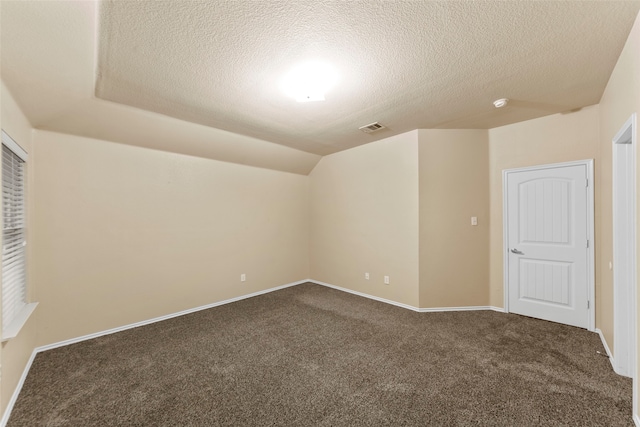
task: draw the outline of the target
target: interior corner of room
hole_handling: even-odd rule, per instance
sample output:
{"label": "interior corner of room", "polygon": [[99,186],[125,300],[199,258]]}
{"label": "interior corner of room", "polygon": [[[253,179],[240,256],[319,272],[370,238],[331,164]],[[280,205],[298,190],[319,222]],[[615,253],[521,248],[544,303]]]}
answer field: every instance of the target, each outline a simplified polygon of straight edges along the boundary
{"label": "interior corner of room", "polygon": [[[151,90],[138,92],[137,104],[113,101],[133,97],[135,85],[120,84],[114,68],[105,67],[96,82],[95,67],[118,47],[117,30],[109,48],[97,55],[97,20],[105,29],[119,16],[110,2],[111,14],[98,15],[98,2],[47,4],[2,4],[2,80],[0,97],[2,129],[28,154],[26,190],[26,246],[28,303],[37,303],[16,334],[0,346],[0,410],[5,424],[33,359],[39,351],[306,282],[321,284],[417,311],[476,310],[505,311],[503,171],[544,165],[593,160],[593,266],[593,325],[613,361],[616,356],[616,318],[619,308],[614,290],[614,176],[617,171],[613,141],[629,119],[640,110],[640,15],[636,14],[599,99],[582,107],[484,128],[473,128],[483,114],[509,114],[483,110],[467,125],[456,129],[457,119],[438,128],[414,128],[369,139],[359,132],[353,139],[327,131],[343,147],[323,146],[302,130],[279,141],[261,137],[260,120],[251,121],[243,134],[237,120],[215,127],[186,107],[178,116],[146,106],[168,104]],[[626,374],[634,378],[634,420],[638,426],[637,357]],[[313,106],[305,104],[302,119],[314,124]],[[635,292],[628,316],[637,312],[639,294]],[[639,344],[640,328],[633,324],[634,348]],[[53,70],[36,69],[51,59]],[[72,30],[54,32],[71,23],[78,24]],[[51,33],[37,35],[37,24]],[[25,31],[34,31],[34,38],[21,38]],[[638,265],[638,255],[627,263]]]}

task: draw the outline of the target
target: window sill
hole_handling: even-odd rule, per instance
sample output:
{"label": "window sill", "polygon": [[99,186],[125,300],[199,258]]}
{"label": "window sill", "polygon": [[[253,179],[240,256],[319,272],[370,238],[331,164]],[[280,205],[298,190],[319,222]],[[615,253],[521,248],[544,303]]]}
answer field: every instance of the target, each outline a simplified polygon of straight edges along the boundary
{"label": "window sill", "polygon": [[30,316],[33,312],[38,304],[39,303],[30,303],[25,305],[18,315],[4,330],[2,334],[2,341],[3,343],[17,336],[22,328],[26,323]]}

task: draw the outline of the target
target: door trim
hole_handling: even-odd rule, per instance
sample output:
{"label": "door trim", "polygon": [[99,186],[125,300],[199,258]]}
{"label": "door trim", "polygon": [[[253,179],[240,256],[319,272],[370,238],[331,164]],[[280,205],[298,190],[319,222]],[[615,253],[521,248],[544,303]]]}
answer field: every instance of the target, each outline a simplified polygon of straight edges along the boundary
{"label": "door trim", "polygon": [[520,168],[506,169],[502,171],[503,185],[503,216],[502,220],[503,226],[503,285],[504,307],[505,312],[509,314],[509,288],[508,284],[509,274],[509,256],[508,252],[509,242],[509,236],[507,216],[508,215],[507,184],[507,179],[510,174],[520,172],[541,170],[559,168],[573,166],[585,166],[586,168],[588,182],[587,193],[587,237],[589,240],[589,245],[587,255],[587,271],[589,307],[588,308],[588,331],[595,331],[595,249],[594,238],[595,234],[594,229],[594,185],[593,158],[584,160],[550,164],[533,166]]}
{"label": "door trim", "polygon": [[[613,220],[613,284],[614,298],[613,302],[614,314],[614,370],[619,374],[633,378],[634,396],[637,396],[637,379],[635,374],[637,362],[637,351],[636,322],[637,316],[636,299],[637,293],[636,238],[637,234],[636,223],[636,149],[636,115],[634,112],[617,133],[612,140],[612,152]],[[626,192],[620,188],[616,172],[623,155],[620,149],[624,146],[629,146],[627,157],[630,161],[625,179],[626,185]],[[618,202],[620,197],[629,200],[630,204],[625,209],[629,214],[629,234],[623,235],[617,226],[620,213]],[[622,263],[618,255],[622,252],[627,253],[630,262],[627,268],[622,268]],[[622,301],[621,290],[622,284],[627,284],[627,301]],[[615,358],[621,353],[626,353],[626,365],[617,363],[623,357]],[[637,410],[635,397],[634,399],[634,414]],[[620,310],[623,306],[627,310]]]}

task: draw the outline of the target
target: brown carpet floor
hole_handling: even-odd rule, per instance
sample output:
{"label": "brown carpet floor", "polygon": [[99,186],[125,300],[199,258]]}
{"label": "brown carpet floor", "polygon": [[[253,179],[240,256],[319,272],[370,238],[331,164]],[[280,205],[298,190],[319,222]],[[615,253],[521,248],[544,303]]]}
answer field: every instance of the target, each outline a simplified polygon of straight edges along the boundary
{"label": "brown carpet floor", "polygon": [[595,353],[604,350],[597,334],[580,329],[524,317],[487,311],[432,313],[418,313],[313,284],[306,284],[42,353],[37,355],[9,421],[8,426],[426,426],[632,426],[631,380],[614,374],[607,358]]}

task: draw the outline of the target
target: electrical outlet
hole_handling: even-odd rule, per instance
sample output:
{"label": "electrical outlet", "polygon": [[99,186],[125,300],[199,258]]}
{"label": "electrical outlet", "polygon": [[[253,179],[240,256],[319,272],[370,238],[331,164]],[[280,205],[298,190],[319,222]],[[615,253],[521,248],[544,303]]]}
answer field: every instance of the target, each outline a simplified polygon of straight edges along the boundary
{"label": "electrical outlet", "polygon": [[365,272],[365,279],[368,280],[370,279],[370,276],[368,272]]}
{"label": "electrical outlet", "polygon": [[384,284],[388,285],[390,284],[390,280],[389,276],[384,276]]}
{"label": "electrical outlet", "polygon": [[478,218],[474,216],[472,217],[471,218],[471,225],[473,226],[477,226],[478,224]]}
{"label": "electrical outlet", "polygon": [[242,273],[244,274],[241,274],[240,279],[241,282],[245,282],[246,280],[246,274]]}

